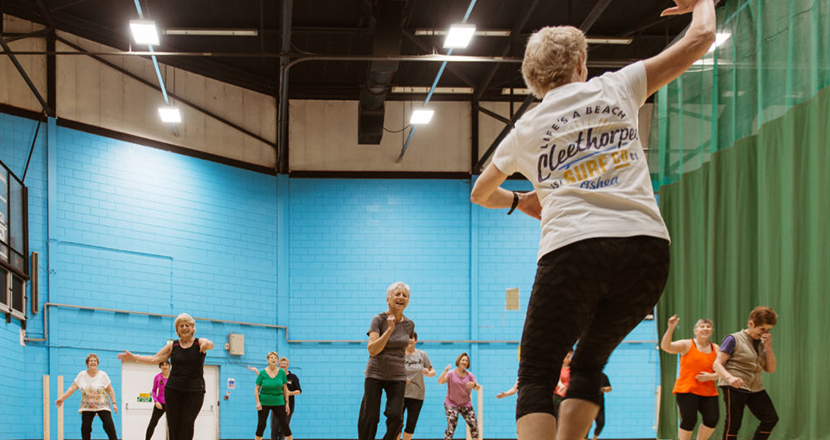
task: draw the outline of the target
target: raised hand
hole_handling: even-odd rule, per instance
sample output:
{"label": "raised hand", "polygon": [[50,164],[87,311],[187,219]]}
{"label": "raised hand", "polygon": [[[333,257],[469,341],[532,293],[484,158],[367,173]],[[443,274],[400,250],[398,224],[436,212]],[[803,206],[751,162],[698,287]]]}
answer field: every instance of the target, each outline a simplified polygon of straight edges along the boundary
{"label": "raised hand", "polygon": [[394,331],[396,323],[396,320],[394,316],[393,315],[389,315],[387,318],[387,323],[389,331]]}
{"label": "raised hand", "polygon": [[692,11],[699,0],[675,0],[676,6],[668,8],[661,12],[661,16],[680,15],[688,13]]}
{"label": "raised hand", "polygon": [[673,328],[672,329],[676,328],[679,323],[680,320],[681,319],[676,316],[678,315],[674,315],[669,318],[668,323],[669,328]]}

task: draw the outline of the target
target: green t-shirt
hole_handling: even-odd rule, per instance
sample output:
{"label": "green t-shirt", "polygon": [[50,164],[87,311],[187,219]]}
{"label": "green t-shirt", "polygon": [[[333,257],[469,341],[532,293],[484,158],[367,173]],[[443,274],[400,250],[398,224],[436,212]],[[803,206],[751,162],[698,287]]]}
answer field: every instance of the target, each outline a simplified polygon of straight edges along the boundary
{"label": "green t-shirt", "polygon": [[267,369],[263,369],[259,374],[256,380],[256,385],[260,385],[260,403],[264,406],[283,406],[285,403],[283,392],[283,386],[288,382],[284,370],[279,369],[278,374],[273,378],[268,375]]}

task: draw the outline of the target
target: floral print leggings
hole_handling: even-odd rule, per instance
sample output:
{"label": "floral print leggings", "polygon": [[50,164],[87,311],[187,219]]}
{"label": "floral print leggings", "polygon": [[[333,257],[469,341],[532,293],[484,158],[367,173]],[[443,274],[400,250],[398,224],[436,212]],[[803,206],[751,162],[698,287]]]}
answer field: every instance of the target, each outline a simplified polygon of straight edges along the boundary
{"label": "floral print leggings", "polygon": [[459,414],[460,412],[470,429],[472,439],[478,439],[478,430],[476,416],[473,407],[460,407],[450,406],[445,403],[444,406],[447,418],[447,428],[445,432],[444,440],[452,440],[457,423]]}

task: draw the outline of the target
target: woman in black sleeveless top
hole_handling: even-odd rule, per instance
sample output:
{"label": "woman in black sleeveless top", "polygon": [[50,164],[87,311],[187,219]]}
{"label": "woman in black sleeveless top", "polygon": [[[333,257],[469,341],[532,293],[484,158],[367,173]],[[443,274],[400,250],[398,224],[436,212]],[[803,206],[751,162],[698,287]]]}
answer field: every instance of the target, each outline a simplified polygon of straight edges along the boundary
{"label": "woman in black sleeveless top", "polygon": [[168,420],[169,440],[192,440],[194,431],[194,424],[203,403],[205,391],[205,385],[203,373],[203,366],[207,350],[214,349],[214,343],[204,338],[195,338],[195,320],[187,314],[183,313],[176,318],[174,325],[179,339],[171,344],[166,345],[154,355],[150,356],[146,355],[140,356],[127,351],[117,356],[123,361],[135,361],[143,363],[154,364],[163,361],[171,360],[172,366],[171,373],[165,388],[166,409]]}

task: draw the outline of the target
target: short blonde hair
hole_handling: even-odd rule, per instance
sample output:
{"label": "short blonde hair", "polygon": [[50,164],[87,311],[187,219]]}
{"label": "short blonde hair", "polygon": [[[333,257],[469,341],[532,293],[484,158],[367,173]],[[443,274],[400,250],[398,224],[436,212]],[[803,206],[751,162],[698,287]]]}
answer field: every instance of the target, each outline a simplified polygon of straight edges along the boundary
{"label": "short blonde hair", "polygon": [[273,351],[269,351],[266,356],[266,360],[272,355],[276,356],[279,362],[280,357],[279,357],[278,353]]}
{"label": "short blonde hair", "polygon": [[530,36],[528,40],[522,65],[522,72],[525,82],[535,96],[541,99],[549,91],[567,82],[579,64],[581,56],[587,57],[587,42],[581,30],[571,26],[544,27]]}
{"label": "short blonde hair", "polygon": [[176,318],[174,322],[174,328],[177,328],[180,321],[185,321],[195,326],[195,320],[189,314],[185,313],[180,313]]}
{"label": "short blonde hair", "polygon": [[392,284],[387,288],[386,296],[387,302],[391,298],[394,293],[402,289],[407,295],[411,295],[410,287],[406,283],[398,281]]}

